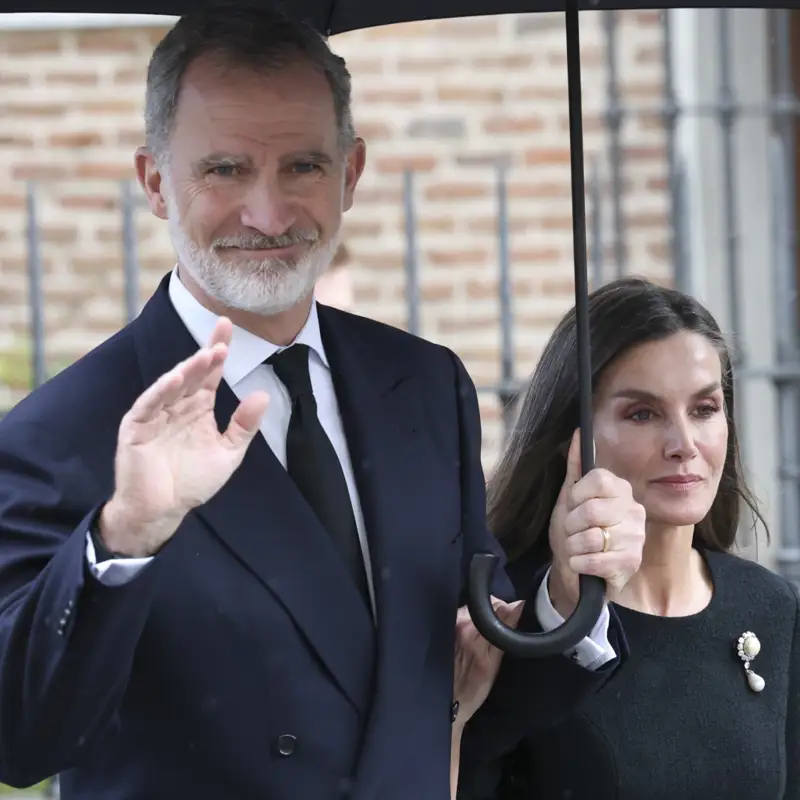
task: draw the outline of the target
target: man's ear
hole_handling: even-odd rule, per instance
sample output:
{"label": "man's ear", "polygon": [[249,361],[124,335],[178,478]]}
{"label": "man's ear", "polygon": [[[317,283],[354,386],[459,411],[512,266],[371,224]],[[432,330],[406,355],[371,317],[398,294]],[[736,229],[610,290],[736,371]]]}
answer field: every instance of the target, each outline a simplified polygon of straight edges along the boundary
{"label": "man's ear", "polygon": [[355,189],[362,174],[365,166],[366,156],[366,142],[358,136],[348,153],[345,168],[345,177],[343,210],[347,211],[352,207]]}
{"label": "man's ear", "polygon": [[167,220],[167,208],[165,199],[162,193],[162,183],[164,176],[153,155],[147,147],[141,147],[136,150],[135,157],[135,168],[138,180],[147,197],[151,212],[160,219]]}

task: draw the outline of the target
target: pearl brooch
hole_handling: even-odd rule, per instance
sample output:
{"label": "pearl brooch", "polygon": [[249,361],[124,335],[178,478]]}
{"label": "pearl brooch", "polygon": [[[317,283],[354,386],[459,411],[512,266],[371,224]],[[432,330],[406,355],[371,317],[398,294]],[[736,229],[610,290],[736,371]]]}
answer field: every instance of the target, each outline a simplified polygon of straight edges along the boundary
{"label": "pearl brooch", "polygon": [[753,632],[746,631],[738,638],[736,646],[738,656],[744,663],[744,668],[747,675],[748,684],[753,691],[757,693],[761,692],[765,686],[765,681],[761,676],[752,671],[750,664],[754,658],[758,655],[761,649],[761,644],[759,640]]}

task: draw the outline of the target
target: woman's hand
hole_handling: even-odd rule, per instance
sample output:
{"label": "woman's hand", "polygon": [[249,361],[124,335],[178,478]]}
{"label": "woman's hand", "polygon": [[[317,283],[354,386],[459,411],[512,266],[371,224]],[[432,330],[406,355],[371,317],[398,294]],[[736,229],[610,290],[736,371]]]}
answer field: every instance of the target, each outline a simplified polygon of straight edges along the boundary
{"label": "woman's hand", "polygon": [[[503,656],[503,652],[487,642],[475,628],[467,608],[462,606],[457,612],[456,632],[454,699],[458,704],[458,711],[454,725],[462,726],[469,720],[485,701],[489,694],[496,678]],[[524,606],[524,600],[508,604],[492,596],[491,600],[496,614],[509,627],[516,628]]]}
{"label": "woman's hand", "polygon": [[573,613],[580,596],[579,579],[581,574],[598,576],[604,579],[607,587],[606,598],[613,600],[636,572],[641,564],[645,535],[646,514],[643,506],[634,499],[630,483],[599,467],[581,476],[580,431],[575,431],[570,447],[565,480],[550,519],[549,538],[553,559],[548,588],[553,606],[565,618]]}

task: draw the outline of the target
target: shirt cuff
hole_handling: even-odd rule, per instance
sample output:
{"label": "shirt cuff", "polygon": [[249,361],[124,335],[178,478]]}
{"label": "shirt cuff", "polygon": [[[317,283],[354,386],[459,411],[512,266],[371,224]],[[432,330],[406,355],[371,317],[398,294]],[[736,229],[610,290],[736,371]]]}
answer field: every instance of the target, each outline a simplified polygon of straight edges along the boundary
{"label": "shirt cuff", "polygon": [[97,563],[97,556],[91,532],[87,532],[86,541],[86,557],[89,568],[93,576],[101,583],[110,587],[123,585],[135,578],[144,567],[151,561],[153,557],[133,558],[113,558]]}
{"label": "shirt cuff", "polygon": [[[598,669],[609,661],[614,660],[617,656],[608,639],[608,630],[610,622],[610,614],[607,604],[604,604],[602,611],[592,631],[571,651],[564,654],[576,661],[580,666],[593,671]],[[544,631],[550,631],[563,624],[564,619],[553,606],[547,587],[550,570],[549,568],[537,592],[535,609],[538,620]]]}

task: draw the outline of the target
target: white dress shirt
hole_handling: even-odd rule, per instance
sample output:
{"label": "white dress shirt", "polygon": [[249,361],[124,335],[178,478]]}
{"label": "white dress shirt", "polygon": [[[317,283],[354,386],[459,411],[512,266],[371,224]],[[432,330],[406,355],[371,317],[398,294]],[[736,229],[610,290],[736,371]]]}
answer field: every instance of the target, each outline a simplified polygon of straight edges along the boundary
{"label": "white dress shirt", "polygon": [[[223,369],[223,377],[239,400],[256,391],[267,391],[271,400],[261,425],[260,432],[281,464],[286,468],[286,439],[291,410],[291,403],[288,393],[271,366],[263,362],[282,348],[234,325],[228,356]],[[309,370],[321,425],[330,439],[340,461],[348,487],[365,564],[369,591],[374,613],[375,601],[371,561],[362,510],[328,362],[321,336],[316,302],[313,302],[306,324],[293,342],[306,344],[310,349]],[[169,286],[169,296],[177,313],[200,346],[207,344],[219,317],[201,305],[180,281],[177,271],[173,271]],[[605,607],[591,635],[582,641],[571,655],[580,664],[589,669],[596,669],[616,657],[607,637],[609,610]],[[95,549],[91,537],[87,536],[87,558],[90,568],[97,579],[109,586],[122,584],[132,579],[152,558],[113,559],[97,564]],[[535,611],[544,630],[552,630],[564,621],[550,602],[546,577],[537,594]]]}

